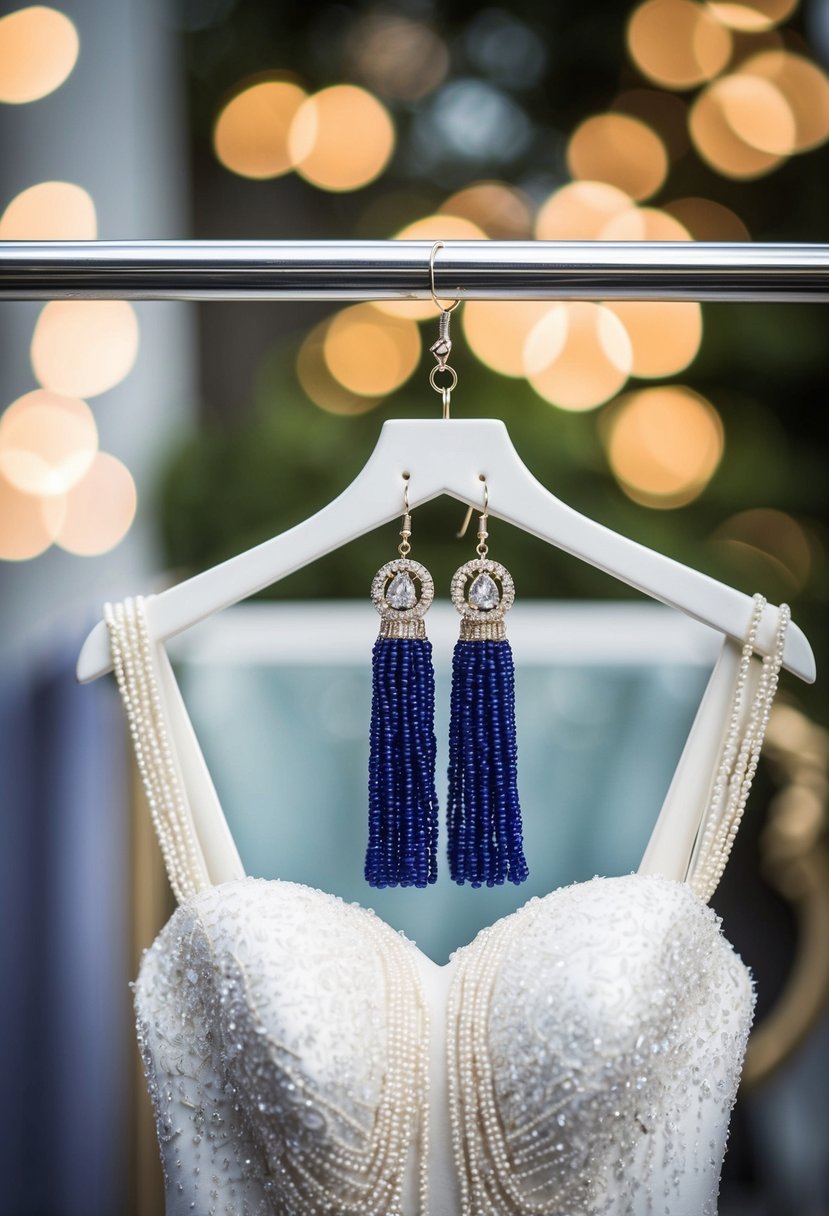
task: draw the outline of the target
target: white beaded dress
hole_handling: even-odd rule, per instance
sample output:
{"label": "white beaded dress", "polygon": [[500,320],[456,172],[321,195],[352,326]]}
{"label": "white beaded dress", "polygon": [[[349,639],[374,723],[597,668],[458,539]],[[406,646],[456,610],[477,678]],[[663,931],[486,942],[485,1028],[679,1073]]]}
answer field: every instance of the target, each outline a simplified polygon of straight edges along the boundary
{"label": "white beaded dress", "polygon": [[174,745],[159,668],[162,649],[150,643],[141,600],[106,607],[114,665],[154,822],[179,906],[143,959],[135,989],[139,1041],[156,1120],[166,1187],[166,1216],[581,1216],[714,1216],[719,1175],[753,1009],[752,981],[706,902],[719,879],[747,796],[776,685],[788,615],[782,607],[776,645],[747,704],[746,677],[762,603],[759,599],[735,689],[725,747],[686,883],[647,875],[597,878],[538,897],[483,931],[441,968],[371,911],[298,883],[247,878],[210,885],[190,813],[182,760]]}

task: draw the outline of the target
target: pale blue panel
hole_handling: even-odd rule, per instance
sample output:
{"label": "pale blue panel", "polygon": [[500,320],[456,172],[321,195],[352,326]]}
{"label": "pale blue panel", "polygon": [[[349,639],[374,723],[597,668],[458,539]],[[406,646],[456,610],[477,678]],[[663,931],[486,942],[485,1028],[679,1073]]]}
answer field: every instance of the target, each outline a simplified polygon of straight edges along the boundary
{"label": "pale blue panel", "polygon": [[[371,907],[410,936],[439,963],[497,917],[561,885],[600,874],[625,873],[636,869],[701,697],[707,673],[695,664],[642,668],[517,665],[517,716],[520,783],[530,880],[522,886],[480,891],[451,884],[440,847],[441,874],[437,886],[422,890],[370,890],[362,876],[366,831],[366,780],[370,691],[370,656],[364,662],[329,666],[185,663],[180,668],[183,692],[248,873],[299,881]],[[437,667],[438,794],[443,798],[448,726],[449,665]]]}

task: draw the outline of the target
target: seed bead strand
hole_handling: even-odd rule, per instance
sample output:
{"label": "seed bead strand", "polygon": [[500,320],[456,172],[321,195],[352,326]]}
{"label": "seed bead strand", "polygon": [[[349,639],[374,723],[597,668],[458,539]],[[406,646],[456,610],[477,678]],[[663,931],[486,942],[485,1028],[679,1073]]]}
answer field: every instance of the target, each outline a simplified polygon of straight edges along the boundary
{"label": "seed bead strand", "polygon": [[178,771],[172,755],[155,672],[143,601],[139,599],[105,607],[104,615],[109,630],[114,672],[124,705],[140,775],[146,794],[152,820],[176,900],[182,902],[209,884],[207,873]]}
{"label": "seed bead strand", "polygon": [[163,781],[153,757],[152,741],[147,732],[147,721],[139,700],[139,690],[123,605],[106,605],[103,612],[110,632],[110,641],[114,672],[124,705],[128,724],[133,741],[138,769],[146,794],[152,820],[174,893],[179,903],[187,896],[179,879],[179,867],[173,846],[172,834],[166,830],[163,820],[165,803]]}
{"label": "seed bead strand", "polygon": [[704,898],[710,899],[722,876],[742,819],[757,766],[777,686],[790,614],[787,605],[781,605],[774,651],[763,659],[763,666],[746,735],[745,756],[741,753],[742,764],[736,769],[727,809],[719,828],[707,868]]}
{"label": "seed bead strand", "polygon": [[145,748],[145,739],[132,693],[133,685],[131,664],[122,647],[123,613],[122,606],[106,604],[104,608],[104,617],[109,630],[114,674],[124,706],[128,724],[132,738],[139,775],[145,790],[149,811],[165,864],[176,898],[181,902],[183,896],[178,883],[178,869],[172,852],[170,837],[161,827],[157,775],[150,765]]}
{"label": "seed bead strand", "polygon": [[143,600],[126,600],[123,606],[125,631],[128,642],[127,653],[133,668],[133,681],[136,687],[140,722],[150,743],[151,767],[159,786],[162,827],[166,829],[177,868],[177,883],[186,899],[210,884],[191,819],[180,775],[172,760],[166,723],[162,714],[156,675],[147,627]]}
{"label": "seed bead strand", "polygon": [[726,743],[706,817],[706,828],[688,880],[697,894],[706,901],[711,898],[724,872],[745,808],[758,763],[774,697],[777,689],[790,613],[787,604],[780,605],[773,651],[764,658],[742,739],[737,747],[744,694],[758,628],[766,602],[761,596],[755,596],[755,610],[748,638],[744,647],[734,693]]}
{"label": "seed bead strand", "polygon": [[709,856],[719,823],[723,815],[728,785],[737,755],[740,724],[743,708],[744,694],[758,629],[766,603],[764,597],[755,594],[753,612],[747,637],[743,646],[731,702],[727,732],[712,790],[707,811],[704,816],[704,830],[692,864],[692,873],[696,873],[702,858]]}
{"label": "seed bead strand", "polygon": [[137,689],[137,703],[139,707],[139,719],[150,742],[151,770],[159,785],[162,824],[166,826],[171,843],[170,851],[177,864],[177,882],[186,899],[200,889],[195,882],[191,853],[183,827],[179,804],[183,796],[177,776],[166,761],[164,750],[165,736],[164,729],[159,731],[153,703],[153,688],[155,677],[150,661],[149,650],[144,645],[140,623],[144,610],[143,602],[127,600],[122,607],[126,636],[128,640],[127,655],[134,666],[132,680]]}
{"label": "seed bead strand", "polygon": [[456,974],[452,981],[447,1008],[447,1072],[451,1143],[460,1193],[461,1216],[468,1216],[470,1209],[470,1196],[462,1121],[459,1077],[461,1052],[460,1047],[460,1010],[464,1003],[466,955],[460,955]]}
{"label": "seed bead strand", "polygon": [[[401,1213],[403,1179],[414,1132],[419,1132],[421,1148],[418,1194],[421,1216],[429,1216],[428,1156],[429,1138],[429,1022],[428,1009],[416,969],[412,946],[372,913],[354,909],[368,925],[386,972],[387,1050],[388,1054],[384,1083],[383,1117],[375,1129],[375,1138],[385,1142],[372,1145],[375,1160],[367,1172],[376,1176],[379,1187],[356,1211],[378,1216]],[[382,1206],[389,1182],[391,1186],[390,1208]],[[336,1209],[338,1197],[336,1191],[331,1196]],[[381,1123],[384,1135],[378,1137]]]}
{"label": "seed bead strand", "polygon": [[154,726],[148,675],[135,614],[142,608],[128,601],[117,607],[125,646],[127,682],[135,693],[133,707],[136,714],[137,729],[142,732],[149,761],[149,776],[155,785],[159,811],[159,825],[167,840],[167,854],[172,858],[175,878],[171,874],[171,883],[179,899],[189,897],[195,890],[187,863],[187,850],[182,837],[181,825],[178,820],[176,790],[170,786],[170,776],[164,764],[161,744]]}
{"label": "seed bead strand", "polygon": [[178,764],[174,755],[157,677],[152,646],[148,628],[144,601],[134,601],[133,616],[141,648],[141,669],[145,673],[154,732],[159,742],[164,770],[168,775],[169,784],[174,800],[174,813],[172,817],[185,858],[186,872],[195,891],[210,885],[210,881]]}
{"label": "seed bead strand", "polygon": [[525,1154],[524,1168],[518,1171],[511,1155],[497,1103],[489,1040],[489,1015],[496,981],[514,936],[522,934],[539,913],[543,902],[535,898],[513,915],[478,935],[473,946],[462,951],[451,989],[447,1013],[448,1026],[447,1062],[451,1139],[460,1191],[460,1216],[538,1216],[550,1210],[549,1199],[535,1194],[543,1187],[522,1188],[518,1183],[546,1163],[535,1161],[545,1150],[539,1146]]}
{"label": "seed bead strand", "polygon": [[722,783],[721,799],[725,795],[725,805],[716,816],[711,816],[701,849],[695,863],[693,885],[698,894],[707,899],[712,895],[723,872],[742,815],[757,762],[758,747],[757,740],[762,743],[763,709],[769,705],[769,673],[772,659],[767,657],[763,664],[736,759]]}
{"label": "seed bead strand", "polygon": [[[428,1053],[429,1039],[427,1007],[418,976],[412,945],[368,910],[345,905],[344,911],[366,935],[382,969],[385,1012],[385,1058],[376,1113],[362,1146],[343,1142],[335,1131],[339,1119],[354,1131],[353,1121],[331,1103],[322,1102],[317,1092],[308,1095],[331,1120],[323,1152],[318,1152],[313,1141],[283,1160],[280,1181],[282,1202],[297,1216],[319,1216],[326,1212],[342,1216],[402,1216],[403,1183],[410,1154],[419,1136],[421,1154],[419,1163],[418,1198],[420,1216],[429,1216],[428,1164]],[[299,1073],[292,1075],[301,1093],[306,1082]]]}

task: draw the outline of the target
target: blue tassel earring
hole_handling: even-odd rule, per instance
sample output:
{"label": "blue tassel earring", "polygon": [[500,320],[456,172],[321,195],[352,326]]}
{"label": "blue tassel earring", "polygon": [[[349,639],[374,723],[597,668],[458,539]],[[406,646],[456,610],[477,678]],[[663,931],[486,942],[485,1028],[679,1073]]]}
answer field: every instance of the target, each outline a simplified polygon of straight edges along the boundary
{"label": "blue tassel earring", "polygon": [[370,593],[381,618],[380,632],[373,649],[373,687],[370,736],[369,781],[369,836],[365,862],[365,877],[371,887],[425,886],[437,880],[438,805],[435,787],[434,680],[431,643],[427,640],[423,618],[434,597],[433,579],[425,567],[409,558],[411,529],[407,483],[404,487],[404,512],[398,558],[381,567],[374,579]]}
{"label": "blue tassel earring", "polygon": [[477,557],[456,570],[451,586],[451,598],[461,616],[460,637],[454,650],[449,745],[448,802],[448,855],[451,878],[458,883],[470,882],[473,887],[501,885],[507,880],[518,885],[529,876],[523,850],[521,813],[517,785],[517,749],[515,723],[513,656],[505,631],[504,617],[514,601],[514,583],[507,569],[488,558],[487,533],[488,490],[484,481],[484,511],[479,520]]}

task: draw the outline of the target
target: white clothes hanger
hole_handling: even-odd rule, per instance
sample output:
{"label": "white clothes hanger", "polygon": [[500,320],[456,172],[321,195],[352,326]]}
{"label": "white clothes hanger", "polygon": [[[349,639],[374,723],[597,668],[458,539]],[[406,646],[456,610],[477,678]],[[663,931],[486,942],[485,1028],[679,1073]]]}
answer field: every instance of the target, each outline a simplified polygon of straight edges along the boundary
{"label": "white clothes hanger", "polygon": [[[260,545],[155,596],[148,604],[149,625],[155,641],[168,639],[218,611],[252,595],[336,549],[402,514],[404,474],[408,474],[408,496],[411,509],[445,493],[471,506],[482,505],[482,477],[486,479],[489,513],[603,570],[653,598],[671,606],[741,643],[746,635],[752,611],[751,597],[619,534],[566,506],[537,481],[520,459],[501,420],[391,420],[384,423],[377,444],[363,469],[338,498],[302,523]],[[88,682],[112,670],[107,632],[103,621],[93,628],[83,645],[76,668],[79,681]],[[808,683],[815,679],[815,659],[804,633],[792,623],[786,641],[783,666]],[[777,612],[769,605],[758,633],[758,650],[766,652],[773,644]]]}
{"label": "white clothes hanger", "polygon": [[[725,635],[725,641],[640,868],[640,873],[657,873],[683,881],[706,804],[706,795],[724,737],[726,710],[741,649],[754,608],[751,597],[610,530],[565,505],[538,482],[520,459],[501,420],[387,420],[366,465],[348,487],[326,507],[288,531],[146,600],[149,636],[158,645],[218,611],[248,597],[332,551],[402,514],[403,490],[407,485],[410,510],[445,493],[473,507],[482,505],[482,477],[486,480],[489,513],[579,558]],[[212,883],[242,875],[241,865],[201,756],[181,722],[169,723],[185,750],[196,785],[186,778],[194,819]],[[87,683],[111,670],[107,627],[101,620],[84,641],[77,665],[77,679]],[[804,633],[792,622],[786,637],[783,665],[807,683],[815,679],[815,659]],[[767,605],[757,636],[757,649],[765,654],[773,648],[778,612]],[[171,717],[185,712],[174,697]]]}

